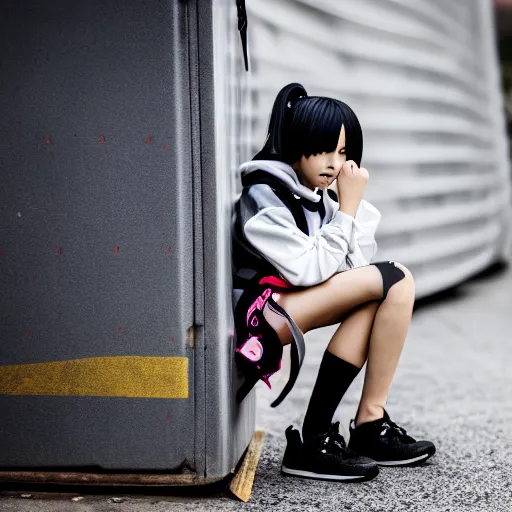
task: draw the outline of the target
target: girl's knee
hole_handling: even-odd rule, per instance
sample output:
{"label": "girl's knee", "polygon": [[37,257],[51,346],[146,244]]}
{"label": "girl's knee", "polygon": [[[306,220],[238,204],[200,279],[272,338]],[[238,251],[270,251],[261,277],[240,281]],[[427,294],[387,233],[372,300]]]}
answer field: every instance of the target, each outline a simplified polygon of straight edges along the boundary
{"label": "girl's knee", "polygon": [[393,300],[399,300],[409,302],[414,301],[415,295],[415,285],[414,278],[410,270],[404,265],[398,262],[392,262],[396,268],[400,269],[403,273],[404,277],[393,286],[389,289],[388,296],[392,293]]}
{"label": "girl's knee", "polygon": [[398,262],[393,262],[395,261],[391,262],[398,268],[402,270],[402,273],[403,271],[405,275],[405,279],[414,281],[413,276],[409,269],[404,265]]}
{"label": "girl's knee", "polygon": [[385,301],[389,296],[391,300],[409,301],[414,298],[415,290],[414,280],[412,274],[407,267],[397,262],[391,261],[382,261],[371,264],[381,273],[381,289],[382,293],[381,298]]}

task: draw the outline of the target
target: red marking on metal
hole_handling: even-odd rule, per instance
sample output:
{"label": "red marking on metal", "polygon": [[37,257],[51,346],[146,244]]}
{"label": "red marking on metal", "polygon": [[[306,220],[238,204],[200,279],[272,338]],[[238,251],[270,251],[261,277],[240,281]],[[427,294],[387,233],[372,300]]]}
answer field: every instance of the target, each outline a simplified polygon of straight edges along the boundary
{"label": "red marking on metal", "polygon": [[56,249],[56,253],[59,257],[62,254],[63,250],[61,247],[59,247]]}
{"label": "red marking on metal", "polygon": [[150,138],[149,136],[146,140],[147,143],[150,144],[151,144],[152,140],[151,136]]}
{"label": "red marking on metal", "polygon": [[174,342],[174,336],[171,336],[171,341]]}
{"label": "red marking on metal", "polygon": [[169,148],[169,144],[164,144],[163,147],[164,149],[168,149]]}
{"label": "red marking on metal", "polygon": [[106,140],[104,135],[103,135],[99,137],[100,143],[103,143],[101,144],[105,143]]}
{"label": "red marking on metal", "polygon": [[118,330],[118,334],[121,334],[122,332],[122,327],[118,327],[117,332]]}
{"label": "red marking on metal", "polygon": [[170,420],[170,415],[168,414],[167,413],[164,417],[164,418],[166,421]]}
{"label": "red marking on metal", "polygon": [[0,255],[2,255],[3,251],[2,247],[1,249],[0,247]]}
{"label": "red marking on metal", "polygon": [[119,252],[119,246],[114,246],[114,249],[113,249],[116,254]]}
{"label": "red marking on metal", "polygon": [[171,252],[171,248],[169,245],[167,250],[170,255]]}
{"label": "red marking on metal", "polygon": [[46,136],[45,141],[46,144],[50,144],[51,142],[51,138],[50,136]]}
{"label": "red marking on metal", "polygon": [[29,331],[28,336],[29,339],[32,339],[33,337],[33,331]]}

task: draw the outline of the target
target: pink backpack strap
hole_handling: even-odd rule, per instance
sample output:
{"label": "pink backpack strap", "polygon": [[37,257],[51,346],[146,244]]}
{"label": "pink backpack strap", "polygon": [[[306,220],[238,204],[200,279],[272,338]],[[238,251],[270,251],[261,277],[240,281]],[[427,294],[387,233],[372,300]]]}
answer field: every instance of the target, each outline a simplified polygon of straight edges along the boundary
{"label": "pink backpack strap", "polygon": [[286,281],[276,276],[267,276],[260,279],[259,284],[262,285],[268,285],[273,286],[278,288],[282,288],[287,289],[295,287]]}

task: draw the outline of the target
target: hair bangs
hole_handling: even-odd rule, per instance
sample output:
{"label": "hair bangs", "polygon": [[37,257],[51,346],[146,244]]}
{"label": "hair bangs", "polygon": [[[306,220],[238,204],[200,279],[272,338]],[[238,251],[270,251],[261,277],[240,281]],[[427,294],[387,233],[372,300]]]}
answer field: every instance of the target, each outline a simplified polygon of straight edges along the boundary
{"label": "hair bangs", "polygon": [[[290,128],[290,133],[297,143],[297,149],[300,154],[299,158],[303,155],[307,157],[322,153],[335,151],[338,143],[343,120],[341,109],[335,100],[328,98],[308,98],[297,103],[294,118]],[[295,123],[297,127],[297,131],[295,131]]]}

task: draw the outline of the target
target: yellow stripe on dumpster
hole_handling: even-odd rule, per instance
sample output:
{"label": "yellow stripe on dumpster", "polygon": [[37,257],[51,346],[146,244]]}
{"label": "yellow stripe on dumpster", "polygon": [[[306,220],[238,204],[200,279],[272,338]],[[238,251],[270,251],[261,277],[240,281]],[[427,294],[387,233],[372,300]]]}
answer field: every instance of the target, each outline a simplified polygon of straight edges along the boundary
{"label": "yellow stripe on dumpster", "polygon": [[70,396],[102,396],[144,398],[188,398],[188,358],[184,357],[120,356],[111,356],[49,362],[0,366],[0,395],[47,395]]}

